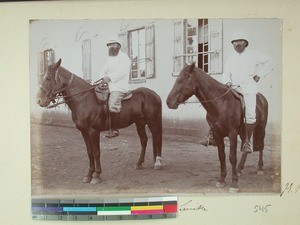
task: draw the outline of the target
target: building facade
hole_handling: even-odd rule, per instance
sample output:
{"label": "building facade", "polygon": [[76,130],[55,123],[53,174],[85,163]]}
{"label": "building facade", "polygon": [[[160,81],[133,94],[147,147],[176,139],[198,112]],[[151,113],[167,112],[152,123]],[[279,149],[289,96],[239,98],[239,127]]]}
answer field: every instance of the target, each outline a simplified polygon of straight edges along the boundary
{"label": "building facade", "polygon": [[[231,36],[235,29],[243,29],[248,33],[249,41],[249,48],[258,50],[270,56],[276,66],[275,70],[265,78],[260,80],[260,90],[268,99],[270,106],[270,112],[269,123],[277,127],[281,127],[281,21],[277,19],[175,19],[145,20],[39,20],[30,22],[30,58],[31,110],[32,115],[43,113],[44,109],[39,108],[35,102],[35,95],[38,89],[38,85],[45,71],[46,66],[62,58],[62,66],[91,83],[101,78],[100,70],[107,58],[106,37],[112,33],[117,33],[122,43],[122,51],[126,53],[131,60],[131,69],[128,79],[131,89],[144,86],[156,91],[163,100],[163,113],[164,127],[187,130],[208,129],[204,122],[206,113],[204,109],[195,97],[191,97],[185,105],[181,105],[176,111],[167,108],[166,99],[180,71],[186,63],[194,62],[211,76],[220,81],[222,80],[223,67],[229,55],[234,51],[231,42]],[[67,107],[61,107],[52,111],[52,113],[70,114]]]}

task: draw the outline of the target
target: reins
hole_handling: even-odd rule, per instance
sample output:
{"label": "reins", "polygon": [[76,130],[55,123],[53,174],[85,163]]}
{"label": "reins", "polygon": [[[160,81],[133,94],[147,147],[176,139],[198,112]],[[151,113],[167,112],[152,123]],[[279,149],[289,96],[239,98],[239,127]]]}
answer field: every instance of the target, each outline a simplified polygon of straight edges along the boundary
{"label": "reins", "polygon": [[208,103],[216,101],[222,98],[229,93],[230,90],[231,92],[231,87],[229,87],[227,91],[223,94],[222,95],[215,98],[209,100],[201,101],[201,103]]}
{"label": "reins", "polygon": [[[229,87],[225,93],[215,98],[207,100],[200,101],[201,105],[203,103],[208,103],[216,101],[222,98],[226,95],[231,91],[231,87]],[[185,72],[189,77],[190,80],[192,76],[192,74]],[[195,94],[195,89],[193,86],[193,88]],[[185,89],[187,85],[187,84],[186,82]],[[179,99],[181,96],[180,94],[180,96]]]}
{"label": "reins", "polygon": [[[94,86],[84,91],[76,93],[71,95],[65,96],[63,96],[65,99],[67,98],[74,97],[78,97],[86,93],[95,88]],[[69,103],[67,102],[71,101],[71,99],[68,100],[64,100],[56,103],[49,106],[47,106],[47,109],[53,108],[58,106],[59,105]],[[62,97],[60,96],[58,96],[57,98],[57,96],[53,99],[59,99]]]}
{"label": "reins", "polygon": [[[66,100],[65,100],[55,103],[55,99],[60,99],[61,97],[61,95],[56,96],[58,95],[56,94],[60,94],[64,91],[66,91],[71,84],[74,78],[74,74],[72,73],[71,72],[71,77],[68,82],[67,85],[62,88],[58,90],[51,94],[55,96],[53,99],[49,99],[50,101],[54,101],[52,105],[48,106],[47,105],[47,109],[53,108],[58,106],[59,105],[68,103],[72,99]],[[84,91],[79,92],[71,95],[63,96],[64,99],[74,97],[78,97],[86,93],[95,88],[95,86],[92,86],[92,87]],[[41,84],[40,87],[43,91],[44,90],[49,96],[50,90],[49,91],[44,87]],[[55,76],[56,80],[58,77],[58,71],[57,69]],[[51,90],[51,92],[53,91],[54,87],[54,85]]]}

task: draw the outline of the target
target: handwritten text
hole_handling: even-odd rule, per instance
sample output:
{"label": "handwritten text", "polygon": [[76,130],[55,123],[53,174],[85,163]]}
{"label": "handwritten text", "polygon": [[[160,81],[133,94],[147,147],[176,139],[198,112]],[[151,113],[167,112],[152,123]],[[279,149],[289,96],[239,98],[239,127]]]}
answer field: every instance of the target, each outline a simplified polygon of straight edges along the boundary
{"label": "handwritten text", "polygon": [[281,196],[285,195],[283,194],[291,193],[295,194],[296,193],[300,190],[300,185],[297,185],[293,183],[286,183],[286,184],[283,190],[280,195]]}
{"label": "handwritten text", "polygon": [[180,204],[180,209],[178,210],[183,211],[208,211],[208,209],[206,207],[199,203],[197,202],[192,201],[194,200],[189,200],[188,202],[181,205]]}

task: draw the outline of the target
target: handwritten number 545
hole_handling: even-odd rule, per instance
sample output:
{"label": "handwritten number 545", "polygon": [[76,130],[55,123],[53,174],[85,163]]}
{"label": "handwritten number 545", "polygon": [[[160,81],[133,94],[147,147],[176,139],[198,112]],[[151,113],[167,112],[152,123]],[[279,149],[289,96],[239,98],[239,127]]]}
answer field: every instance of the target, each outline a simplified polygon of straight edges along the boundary
{"label": "handwritten number 545", "polygon": [[254,210],[255,213],[261,212],[262,213],[268,213],[270,209],[270,206],[272,205],[266,205],[262,206],[258,205],[255,205]]}

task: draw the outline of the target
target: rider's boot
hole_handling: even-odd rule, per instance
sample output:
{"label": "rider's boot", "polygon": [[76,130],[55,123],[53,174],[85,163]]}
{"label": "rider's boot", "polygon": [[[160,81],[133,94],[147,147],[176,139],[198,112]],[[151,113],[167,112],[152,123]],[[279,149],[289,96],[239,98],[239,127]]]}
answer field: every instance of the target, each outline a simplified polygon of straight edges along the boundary
{"label": "rider's boot", "polygon": [[251,142],[250,143],[251,138],[254,128],[254,124],[247,124],[246,122],[245,126],[246,130],[246,139],[247,137],[246,141],[241,150],[244,153],[251,153],[253,152],[253,148]]}
{"label": "rider's boot", "polygon": [[110,112],[110,125],[111,123],[110,129],[108,135],[104,136],[107,138],[112,138],[117,137],[119,136],[119,132],[118,128],[119,124],[119,119],[120,113]]}

